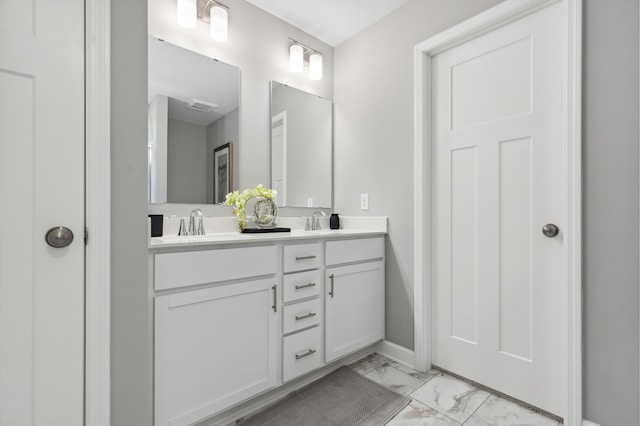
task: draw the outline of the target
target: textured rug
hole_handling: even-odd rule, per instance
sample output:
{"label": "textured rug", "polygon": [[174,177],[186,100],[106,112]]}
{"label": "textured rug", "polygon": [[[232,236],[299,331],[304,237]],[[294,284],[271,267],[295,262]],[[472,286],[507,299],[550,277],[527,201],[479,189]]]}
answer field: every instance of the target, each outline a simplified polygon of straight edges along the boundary
{"label": "textured rug", "polygon": [[289,395],[286,399],[246,420],[241,426],[375,426],[384,425],[407,405],[412,399],[397,394],[357,374],[347,367],[343,367],[315,382]]}

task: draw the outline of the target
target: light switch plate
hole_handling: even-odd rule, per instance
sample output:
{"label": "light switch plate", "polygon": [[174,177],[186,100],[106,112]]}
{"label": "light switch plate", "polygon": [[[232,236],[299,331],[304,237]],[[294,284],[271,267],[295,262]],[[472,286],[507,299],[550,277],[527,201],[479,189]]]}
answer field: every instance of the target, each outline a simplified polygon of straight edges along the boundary
{"label": "light switch plate", "polygon": [[360,206],[361,210],[368,210],[369,208],[369,198],[368,194],[361,194],[360,202]]}

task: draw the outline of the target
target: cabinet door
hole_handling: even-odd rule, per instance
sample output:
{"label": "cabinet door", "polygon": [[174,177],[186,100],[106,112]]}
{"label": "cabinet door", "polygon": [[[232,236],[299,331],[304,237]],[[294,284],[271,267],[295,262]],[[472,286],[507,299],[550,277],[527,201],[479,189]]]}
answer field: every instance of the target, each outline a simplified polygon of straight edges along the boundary
{"label": "cabinet door", "polygon": [[155,299],[155,426],[172,426],[187,425],[221,411],[234,404],[275,386],[277,382],[277,360],[278,352],[276,288],[274,279],[266,279],[160,296]]}
{"label": "cabinet door", "polygon": [[327,269],[325,273],[325,325],[325,361],[330,362],[340,357],[383,339],[384,335],[384,261],[373,262]]}

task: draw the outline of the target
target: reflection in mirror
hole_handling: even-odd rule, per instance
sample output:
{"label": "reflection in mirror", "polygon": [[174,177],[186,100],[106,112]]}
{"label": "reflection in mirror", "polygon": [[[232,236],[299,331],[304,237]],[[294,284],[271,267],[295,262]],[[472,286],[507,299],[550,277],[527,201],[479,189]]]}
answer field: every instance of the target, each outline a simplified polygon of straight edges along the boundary
{"label": "reflection in mirror", "polygon": [[[230,190],[236,189],[238,168],[237,148],[239,131],[239,69],[235,67],[157,39],[149,36],[148,53],[148,103],[149,203],[183,203],[196,204],[215,203],[215,187],[223,179],[227,179]],[[228,166],[214,171],[214,153],[229,142]]]}
{"label": "reflection in mirror", "polygon": [[283,84],[271,81],[271,113],[272,119],[271,142],[271,170],[272,188],[277,190],[276,202],[279,207],[314,207],[331,208],[332,192],[332,102]]}

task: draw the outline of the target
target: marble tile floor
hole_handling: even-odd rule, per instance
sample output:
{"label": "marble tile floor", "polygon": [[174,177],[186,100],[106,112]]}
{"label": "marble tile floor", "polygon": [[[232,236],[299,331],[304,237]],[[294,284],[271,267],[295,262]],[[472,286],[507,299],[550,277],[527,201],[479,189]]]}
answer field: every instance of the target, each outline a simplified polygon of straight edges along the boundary
{"label": "marble tile floor", "polygon": [[374,353],[350,365],[354,371],[398,393],[412,397],[412,402],[386,425],[391,426],[521,426],[560,426],[558,422],[512,402],[439,371],[433,370],[424,373],[415,371],[403,365],[378,354]]}

